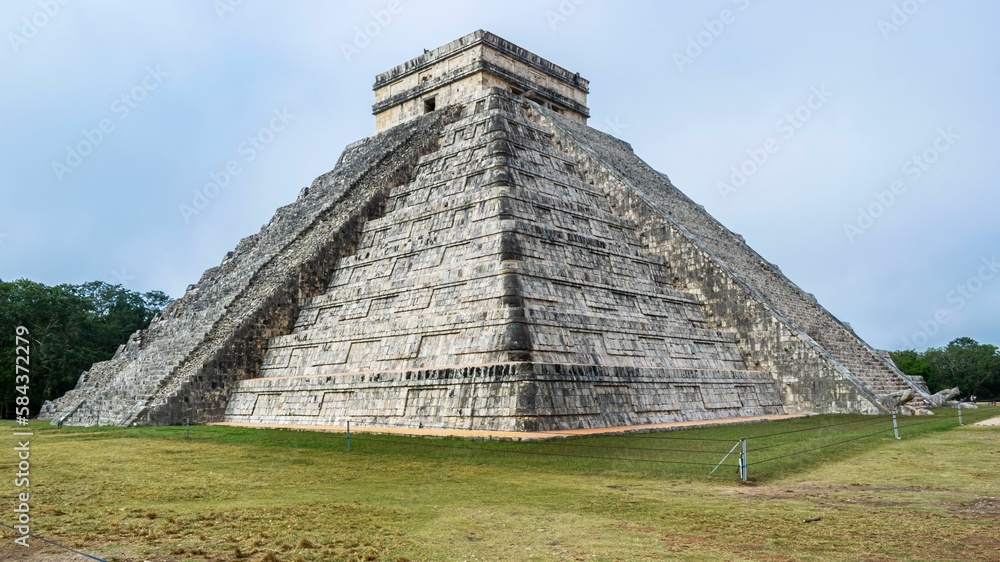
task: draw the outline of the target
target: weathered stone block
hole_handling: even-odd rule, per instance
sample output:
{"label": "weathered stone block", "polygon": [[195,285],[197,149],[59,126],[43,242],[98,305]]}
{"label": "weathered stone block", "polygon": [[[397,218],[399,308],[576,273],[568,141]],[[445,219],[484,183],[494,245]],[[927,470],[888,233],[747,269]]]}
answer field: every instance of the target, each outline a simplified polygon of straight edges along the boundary
{"label": "weathered stone block", "polygon": [[[493,35],[478,32],[378,77],[376,94],[379,134],[348,146],[333,171],[318,178],[258,233],[247,238],[114,356],[83,374],[77,388],[47,408],[45,414],[72,424],[201,422],[221,420],[295,424],[340,424],[509,430],[570,429],[793,412],[878,412],[887,409],[878,397],[913,390],[918,406],[926,394],[785,276],[633,154],[630,145],[585,126],[587,81]],[[437,104],[414,106],[433,93]]]}

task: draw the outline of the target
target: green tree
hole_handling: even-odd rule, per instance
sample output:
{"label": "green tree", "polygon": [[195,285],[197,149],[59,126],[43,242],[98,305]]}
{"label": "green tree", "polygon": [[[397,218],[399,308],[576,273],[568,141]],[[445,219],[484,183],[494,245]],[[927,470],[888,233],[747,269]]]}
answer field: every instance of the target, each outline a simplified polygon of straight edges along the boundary
{"label": "green tree", "polygon": [[959,387],[964,395],[975,394],[982,398],[994,398],[1000,395],[1000,351],[995,344],[982,344],[971,338],[961,337],[940,348],[930,348],[923,352],[908,350],[892,352],[892,359],[905,374],[923,376],[932,392],[936,392],[947,388]]}
{"label": "green tree", "polygon": [[934,385],[932,383],[934,376],[932,366],[925,359],[923,353],[912,350],[902,350],[900,351],[891,352],[891,356],[894,363],[906,374],[912,376],[920,376],[924,378],[928,385],[933,390]]}
{"label": "green tree", "polygon": [[29,395],[33,415],[44,401],[56,398],[73,388],[82,372],[89,369],[93,363],[109,359],[133,331],[147,327],[152,318],[169,301],[169,297],[158,291],[142,294],[102,282],[93,282],[80,285],[64,285],[50,286],[23,279],[11,282],[0,281],[0,397],[0,417],[12,417],[12,406],[17,393],[15,389],[15,328],[22,325],[30,331],[30,374]]}
{"label": "green tree", "polygon": [[1000,376],[1000,358],[997,346],[990,344],[981,344],[970,338],[964,337],[953,340],[944,348],[935,350],[928,358],[934,368],[955,386],[961,388],[964,394],[983,394],[984,389],[993,397],[992,390]]}

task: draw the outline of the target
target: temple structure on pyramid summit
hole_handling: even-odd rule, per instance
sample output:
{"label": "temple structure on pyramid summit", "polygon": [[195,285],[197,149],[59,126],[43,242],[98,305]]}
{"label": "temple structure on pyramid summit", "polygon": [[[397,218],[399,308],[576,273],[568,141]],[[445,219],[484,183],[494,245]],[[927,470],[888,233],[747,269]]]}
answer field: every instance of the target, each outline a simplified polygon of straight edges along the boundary
{"label": "temple structure on pyramid summit", "polygon": [[613,427],[774,414],[887,412],[882,397],[909,389],[920,401],[927,391],[751,248],[637,156],[627,142],[588,127],[587,79],[481,29],[393,68],[375,77],[375,135],[347,145],[333,170],[319,177],[257,233],[248,237],[107,361],[95,364],[64,397],[44,406],[41,417],[76,425],[230,422],[288,425],[335,425],[525,431]]}

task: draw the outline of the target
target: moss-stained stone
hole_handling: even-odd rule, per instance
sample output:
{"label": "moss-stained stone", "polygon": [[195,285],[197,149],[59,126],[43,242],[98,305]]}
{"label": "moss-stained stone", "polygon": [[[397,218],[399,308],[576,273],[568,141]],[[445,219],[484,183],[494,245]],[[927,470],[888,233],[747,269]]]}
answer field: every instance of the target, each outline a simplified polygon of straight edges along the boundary
{"label": "moss-stained stone", "polygon": [[[331,425],[348,420],[364,425],[509,430],[585,428],[798,412],[878,412],[877,396],[913,386],[893,365],[644,162],[623,142],[585,126],[585,112],[569,117],[510,91],[491,87],[478,90],[347,147],[334,170],[318,178],[256,234],[248,238],[108,361],[94,365],[74,389],[42,413],[69,424],[152,424],[219,421]],[[550,75],[572,84],[571,75],[553,65]]]}

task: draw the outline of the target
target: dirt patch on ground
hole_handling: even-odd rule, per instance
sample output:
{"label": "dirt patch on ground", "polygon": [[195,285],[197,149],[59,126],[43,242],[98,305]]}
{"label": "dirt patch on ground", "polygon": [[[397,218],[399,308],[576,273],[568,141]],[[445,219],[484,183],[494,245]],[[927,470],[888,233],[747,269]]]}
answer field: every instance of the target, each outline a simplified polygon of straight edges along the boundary
{"label": "dirt patch on ground", "polygon": [[1000,498],[988,497],[986,498],[979,498],[967,501],[955,502],[948,505],[949,512],[960,517],[980,520],[987,519],[1000,520]]}
{"label": "dirt patch on ground", "polygon": [[978,422],[972,425],[979,426],[1000,426],[1000,417],[996,417]]}
{"label": "dirt patch on ground", "polygon": [[[29,538],[29,544],[27,548],[13,543],[13,533],[7,533],[4,537],[3,542],[0,546],[0,560],[7,562],[78,562],[88,560],[84,557],[59,548],[34,538]],[[95,555],[109,559],[112,555],[105,552]],[[114,558],[120,560],[133,560],[133,558],[123,558],[121,552]]]}
{"label": "dirt patch on ground", "polygon": [[749,499],[808,502],[820,508],[828,508],[839,509],[850,506],[863,506],[875,508],[921,508],[936,507],[951,510],[954,504],[943,500],[941,495],[953,491],[945,488],[928,486],[876,486],[865,483],[845,485],[825,485],[814,483],[804,483],[797,485],[742,487],[733,490],[732,494]]}
{"label": "dirt patch on ground", "polygon": [[945,492],[950,490],[944,488],[927,486],[875,486],[864,483],[845,485],[825,485],[809,483],[804,483],[799,485],[742,487],[733,490],[734,495],[763,499],[791,500],[796,499],[802,500],[837,496],[845,494],[866,494],[862,497],[868,497],[868,494],[889,493],[916,493]]}

